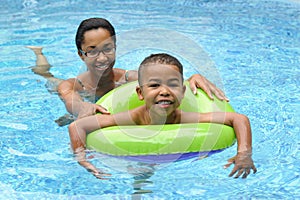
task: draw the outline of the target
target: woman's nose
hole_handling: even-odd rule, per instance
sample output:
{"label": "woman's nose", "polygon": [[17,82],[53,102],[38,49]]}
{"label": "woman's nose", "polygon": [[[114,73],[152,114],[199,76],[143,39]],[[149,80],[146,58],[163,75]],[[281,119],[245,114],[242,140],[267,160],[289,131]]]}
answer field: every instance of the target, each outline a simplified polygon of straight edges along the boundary
{"label": "woman's nose", "polygon": [[97,61],[100,61],[107,60],[107,56],[102,52],[101,51],[97,57]]}

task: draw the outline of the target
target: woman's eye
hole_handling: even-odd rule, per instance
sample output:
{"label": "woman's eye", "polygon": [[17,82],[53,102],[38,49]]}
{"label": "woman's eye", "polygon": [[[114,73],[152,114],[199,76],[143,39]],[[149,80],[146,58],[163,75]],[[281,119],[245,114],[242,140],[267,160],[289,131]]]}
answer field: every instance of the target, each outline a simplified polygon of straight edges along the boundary
{"label": "woman's eye", "polygon": [[94,55],[98,54],[99,51],[96,49],[94,49],[88,52],[87,53],[91,55]]}
{"label": "woman's eye", "polygon": [[105,53],[109,53],[114,50],[112,49],[114,48],[106,47],[108,48],[104,48],[103,51]]}

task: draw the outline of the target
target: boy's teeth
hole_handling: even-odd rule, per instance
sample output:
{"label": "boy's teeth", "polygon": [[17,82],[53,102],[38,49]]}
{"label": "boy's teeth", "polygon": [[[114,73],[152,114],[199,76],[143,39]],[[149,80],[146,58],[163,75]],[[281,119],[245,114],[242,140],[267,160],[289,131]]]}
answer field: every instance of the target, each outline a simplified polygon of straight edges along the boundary
{"label": "boy's teeth", "polygon": [[159,101],[158,104],[171,104],[171,102],[169,101]]}

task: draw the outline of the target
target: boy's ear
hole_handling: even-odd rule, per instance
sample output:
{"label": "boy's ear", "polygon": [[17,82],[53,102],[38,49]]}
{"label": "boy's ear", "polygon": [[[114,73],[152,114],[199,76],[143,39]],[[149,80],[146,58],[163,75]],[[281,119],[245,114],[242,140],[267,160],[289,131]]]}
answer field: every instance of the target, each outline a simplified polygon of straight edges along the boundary
{"label": "boy's ear", "polygon": [[144,100],[143,93],[142,95],[142,90],[140,86],[136,86],[136,92],[138,96],[139,100]]}
{"label": "boy's ear", "polygon": [[82,53],[79,49],[77,52],[82,61],[84,61],[84,58]]}
{"label": "boy's ear", "polygon": [[183,85],[183,96],[184,96],[186,89],[186,85]]}

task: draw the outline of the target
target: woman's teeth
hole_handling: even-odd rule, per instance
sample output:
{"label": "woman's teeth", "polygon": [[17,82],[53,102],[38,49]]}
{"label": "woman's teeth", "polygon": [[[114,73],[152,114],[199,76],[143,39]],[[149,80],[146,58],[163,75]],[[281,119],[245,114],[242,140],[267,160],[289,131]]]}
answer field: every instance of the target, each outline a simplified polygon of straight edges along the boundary
{"label": "woman's teeth", "polygon": [[98,65],[96,66],[95,67],[95,68],[102,69],[108,68],[107,67],[107,65]]}

